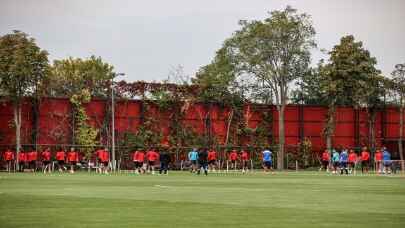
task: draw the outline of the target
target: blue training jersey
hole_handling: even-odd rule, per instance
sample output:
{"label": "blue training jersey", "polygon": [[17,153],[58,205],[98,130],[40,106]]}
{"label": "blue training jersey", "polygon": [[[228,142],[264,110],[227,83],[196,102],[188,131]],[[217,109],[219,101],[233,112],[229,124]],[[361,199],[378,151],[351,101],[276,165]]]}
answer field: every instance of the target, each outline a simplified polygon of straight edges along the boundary
{"label": "blue training jersey", "polygon": [[343,151],[340,155],[340,162],[347,162],[348,160],[348,153],[345,151]]}
{"label": "blue training jersey", "polygon": [[332,161],[335,162],[339,162],[340,158],[339,153],[337,152],[333,152],[332,157]]}
{"label": "blue training jersey", "polygon": [[194,161],[198,160],[198,152],[196,151],[193,151],[189,152],[188,156],[189,160]]}
{"label": "blue training jersey", "polygon": [[263,156],[263,161],[268,162],[270,161],[271,163],[272,159],[272,152],[269,150],[265,150],[262,152]]}
{"label": "blue training jersey", "polygon": [[383,154],[383,159],[384,161],[388,161],[391,160],[391,155],[388,151],[384,151]]}

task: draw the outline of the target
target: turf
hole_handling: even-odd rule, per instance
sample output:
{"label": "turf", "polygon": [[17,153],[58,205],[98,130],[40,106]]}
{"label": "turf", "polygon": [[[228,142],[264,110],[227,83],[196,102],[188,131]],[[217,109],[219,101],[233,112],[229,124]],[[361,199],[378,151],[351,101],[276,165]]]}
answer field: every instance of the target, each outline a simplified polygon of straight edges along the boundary
{"label": "turf", "polygon": [[40,174],[16,174],[0,173],[0,228],[35,227],[176,227],[338,227],[405,227],[405,179],[398,176],[332,176],[315,172],[289,173],[277,173],[273,175],[266,175],[259,173],[252,175],[223,175],[197,176],[184,172],[172,173],[168,176],[137,176],[130,174],[122,174],[105,176],[85,173],[44,175]]}

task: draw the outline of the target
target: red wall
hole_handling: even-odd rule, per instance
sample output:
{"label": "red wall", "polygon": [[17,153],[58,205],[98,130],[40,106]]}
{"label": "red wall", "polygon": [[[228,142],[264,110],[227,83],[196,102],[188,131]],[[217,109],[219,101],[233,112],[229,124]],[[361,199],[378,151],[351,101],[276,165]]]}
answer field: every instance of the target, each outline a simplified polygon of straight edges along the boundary
{"label": "red wall", "polygon": [[[285,132],[287,145],[296,145],[300,139],[300,133],[311,140],[314,148],[321,149],[325,146],[325,140],[322,136],[327,108],[318,106],[301,106],[291,105],[286,108],[285,117]],[[71,137],[71,125],[70,121],[71,107],[68,99],[60,99],[48,98],[42,100],[39,110],[39,132],[37,140],[37,144],[69,144]],[[367,144],[369,132],[367,114],[366,110],[359,110],[357,116],[354,109],[350,107],[337,107],[335,134],[333,138],[334,146],[356,147],[356,135],[358,135],[358,141],[359,145]],[[230,113],[229,109],[213,105],[194,104],[188,108],[182,123],[191,127],[196,131],[200,133],[204,132],[204,117],[209,113],[211,117],[212,133],[222,144],[225,140],[226,128],[226,121]],[[136,132],[141,123],[141,116],[142,102],[135,100],[118,101],[115,108],[115,124],[117,132],[131,131]],[[383,140],[393,140],[398,137],[399,129],[399,112],[394,107],[388,107],[384,113],[382,111],[377,114],[375,128],[375,134],[377,138],[377,144],[381,145]],[[15,144],[15,134],[11,124],[13,123],[13,110],[11,104],[3,101],[0,105],[0,145]],[[89,122],[98,129],[103,125],[104,113],[107,104],[105,100],[94,100],[86,105],[86,110],[90,118]],[[165,136],[163,141],[166,143],[172,114],[170,111],[161,112],[155,107],[148,105],[145,115],[159,121],[159,127]],[[33,142],[31,137],[33,128],[32,106],[29,101],[25,101],[23,106],[22,144],[29,144]],[[260,109],[254,109],[246,104],[243,114],[245,120],[250,128],[257,127],[261,122],[262,115]],[[278,115],[276,107],[266,107],[271,109],[273,114],[273,125],[269,127],[276,143],[278,135]],[[359,120],[356,126],[356,115]]]}

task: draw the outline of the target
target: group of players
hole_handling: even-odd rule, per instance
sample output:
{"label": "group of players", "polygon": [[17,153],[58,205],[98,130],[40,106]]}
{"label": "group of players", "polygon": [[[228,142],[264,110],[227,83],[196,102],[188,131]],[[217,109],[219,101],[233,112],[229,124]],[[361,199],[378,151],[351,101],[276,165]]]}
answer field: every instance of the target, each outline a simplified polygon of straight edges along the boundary
{"label": "group of players", "polygon": [[[359,156],[353,149],[347,150],[349,149],[344,148],[339,152],[334,149],[330,152],[331,151],[325,150],[322,154],[321,158],[322,164],[320,170],[325,169],[328,173],[330,170],[334,174],[340,173],[341,175],[345,173],[346,175],[353,174],[360,164],[362,173],[368,173],[371,163],[372,165],[370,153],[367,148],[368,147],[363,147]],[[380,149],[377,149],[374,155],[374,159],[375,169],[378,174],[388,174],[392,172],[392,164],[391,155],[385,146]]]}
{"label": "group of players", "polygon": [[[6,162],[6,169],[9,173],[14,167],[18,167],[18,171],[29,171],[34,172],[41,168],[44,173],[51,172],[53,167],[54,161],[60,173],[69,170],[70,173],[74,173],[76,165],[78,162],[83,160],[83,155],[75,150],[73,146],[67,153],[60,147],[56,152],[53,160],[51,150],[49,147],[38,153],[33,147],[28,153],[20,149],[17,160],[15,153],[9,149],[3,152],[1,158]],[[168,174],[169,165],[172,160],[168,148],[164,147],[159,152],[158,148],[151,148],[146,151],[142,149],[135,150],[131,155],[134,166],[135,173],[139,174],[150,173],[155,174],[155,167],[160,166],[159,174]],[[203,148],[199,149],[193,148],[187,155],[188,162],[190,165],[190,172],[200,174],[202,170],[206,176],[209,171],[215,172],[221,168],[221,161],[218,160],[218,153],[213,149],[209,149]],[[243,173],[249,171],[249,165],[252,170],[252,164],[250,158],[250,153],[247,149],[238,151],[234,149],[227,153],[226,164],[227,168],[236,170],[239,165]],[[96,163],[88,163],[89,166],[95,167],[97,172],[108,174],[110,161],[110,154],[107,148],[99,148],[93,153],[93,157],[96,158]],[[271,151],[267,149],[262,152],[262,163],[265,172],[272,171],[273,162],[273,156]]]}

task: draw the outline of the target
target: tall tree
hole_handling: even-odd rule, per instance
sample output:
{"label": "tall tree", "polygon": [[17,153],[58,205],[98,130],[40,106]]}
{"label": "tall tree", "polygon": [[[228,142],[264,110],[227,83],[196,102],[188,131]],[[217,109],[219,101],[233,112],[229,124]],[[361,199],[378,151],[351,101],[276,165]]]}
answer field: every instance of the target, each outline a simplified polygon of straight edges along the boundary
{"label": "tall tree", "polygon": [[12,102],[14,110],[14,120],[16,135],[16,150],[18,155],[21,145],[21,110],[24,97],[31,96],[36,93],[38,89],[45,80],[48,72],[48,53],[45,51],[40,49],[35,42],[35,40],[24,33],[19,31],[12,31],[14,32],[0,37],[0,85],[3,95]]}
{"label": "tall tree", "polygon": [[277,154],[277,169],[284,169],[285,132],[284,115],[286,106],[289,99],[290,85],[294,80],[301,77],[307,72],[310,61],[310,49],[316,46],[314,38],[315,32],[309,15],[305,14],[298,14],[296,10],[288,6],[283,11],[270,11],[270,16],[262,21],[240,21],[242,28],[236,32],[230,39],[226,40],[224,45],[238,68],[239,74],[249,75],[256,80],[256,84],[270,89],[273,98],[273,102],[277,107],[279,119],[279,148]]}
{"label": "tall tree", "polygon": [[328,63],[320,66],[320,72],[323,78],[323,87],[328,97],[328,105],[329,109],[326,124],[324,131],[324,135],[326,136],[327,146],[329,150],[332,148],[332,139],[335,123],[335,114],[337,105],[352,105],[356,109],[378,97],[379,91],[374,88],[377,84],[379,80],[377,75],[381,72],[375,68],[376,63],[376,59],[370,56],[369,51],[363,48],[362,42],[355,42],[354,36],[350,35],[341,38],[340,43],[333,48],[329,53],[330,57]]}
{"label": "tall tree", "polygon": [[[399,64],[395,65],[395,69],[392,73],[393,77],[393,88],[397,95],[398,95],[399,99],[400,121],[399,132],[398,145],[398,149],[401,161],[402,160],[404,160],[403,143],[403,135],[404,121],[405,99],[405,63],[401,64]],[[404,167],[401,168],[404,169]]]}

